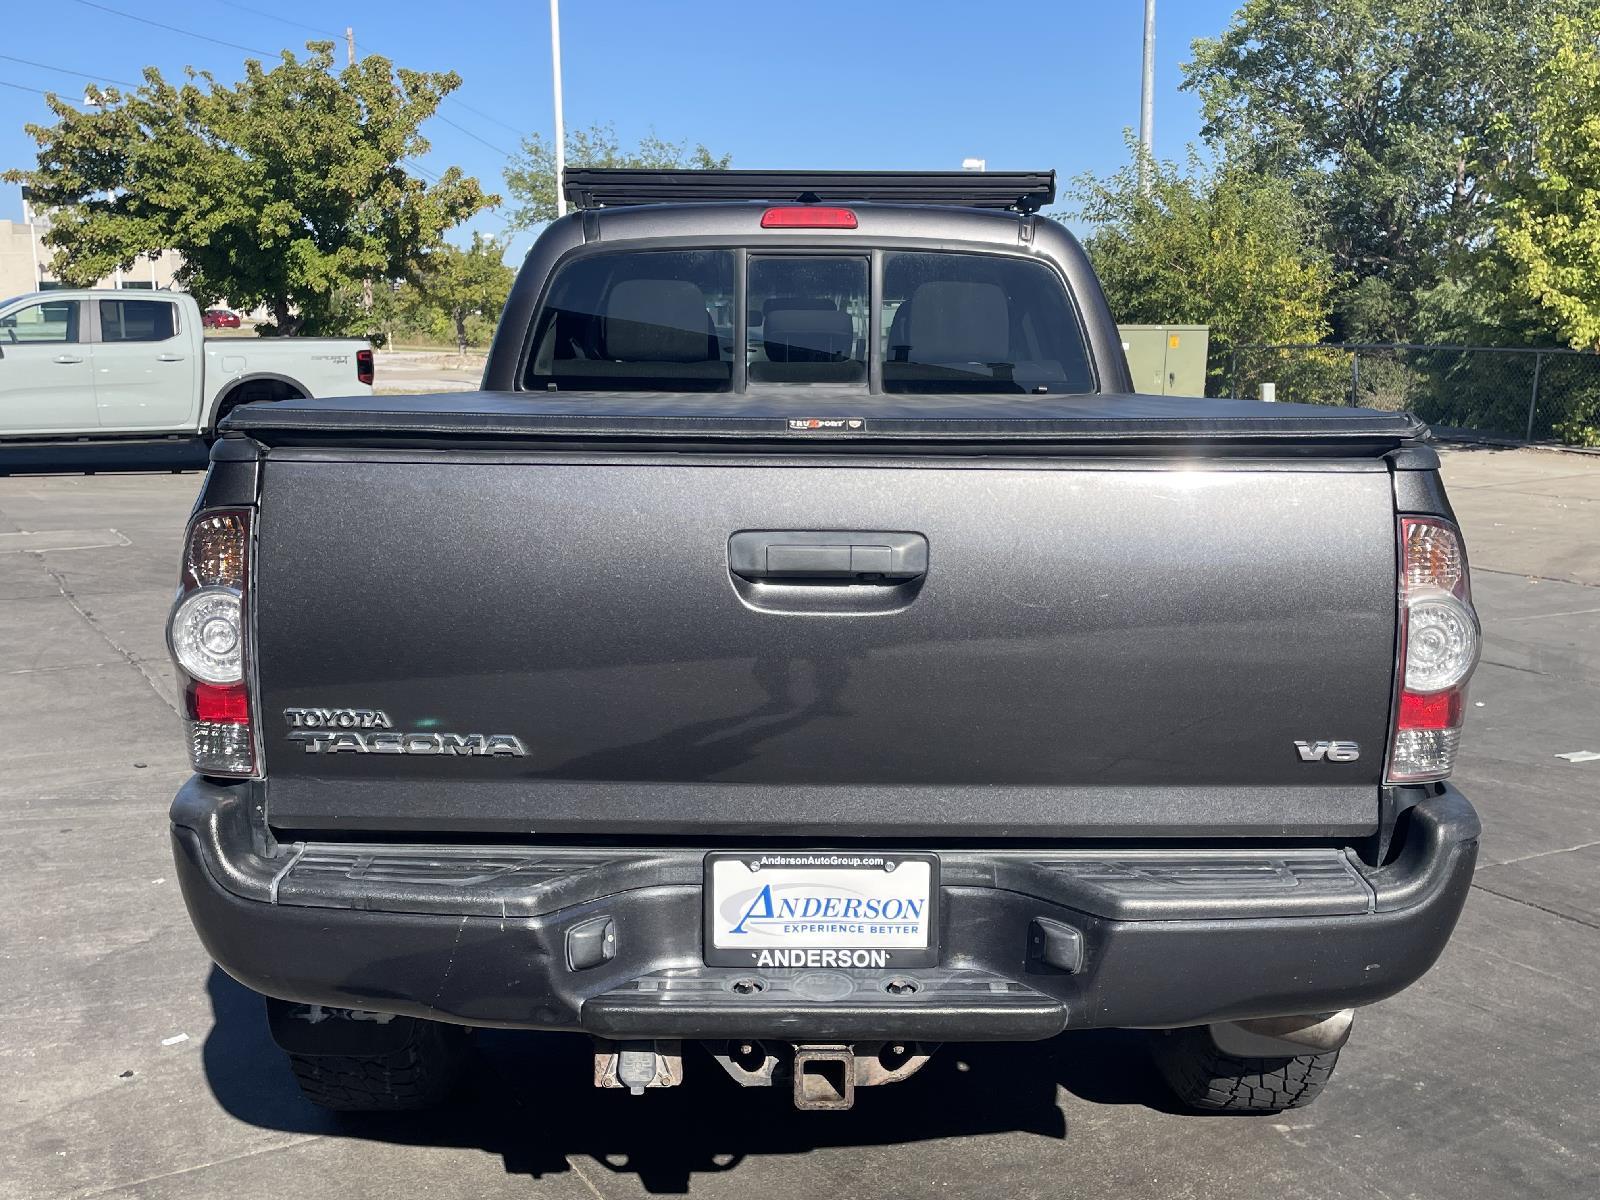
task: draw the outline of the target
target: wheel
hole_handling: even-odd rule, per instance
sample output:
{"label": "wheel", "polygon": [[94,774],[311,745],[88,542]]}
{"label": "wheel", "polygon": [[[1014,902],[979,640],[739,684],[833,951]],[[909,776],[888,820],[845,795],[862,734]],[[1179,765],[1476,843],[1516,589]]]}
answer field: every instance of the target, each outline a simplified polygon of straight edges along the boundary
{"label": "wheel", "polygon": [[418,1020],[408,1046],[385,1055],[288,1055],[293,1073],[305,1098],[324,1108],[347,1112],[390,1112],[426,1109],[447,1101],[463,1080],[467,1047],[467,1033],[462,1027]]}
{"label": "wheel", "polygon": [[1340,1051],[1289,1057],[1241,1057],[1220,1051],[1206,1026],[1164,1031],[1153,1036],[1152,1049],[1158,1070],[1179,1101],[1195,1111],[1241,1113],[1274,1113],[1311,1104],[1331,1078]]}
{"label": "wheel", "polygon": [[278,401],[304,398],[302,392],[290,385],[278,380],[263,379],[247,381],[235,387],[224,396],[218,404],[212,419],[212,424],[204,439],[208,446],[220,436],[217,427],[232,410],[242,404],[258,401]]}

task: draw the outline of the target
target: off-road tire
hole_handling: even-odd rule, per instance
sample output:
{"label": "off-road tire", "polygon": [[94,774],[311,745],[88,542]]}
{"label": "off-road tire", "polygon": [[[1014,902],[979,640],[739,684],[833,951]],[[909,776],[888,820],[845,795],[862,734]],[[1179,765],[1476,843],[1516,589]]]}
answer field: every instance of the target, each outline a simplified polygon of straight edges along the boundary
{"label": "off-road tire", "polygon": [[366,1056],[317,1056],[288,1054],[291,1068],[305,1098],[326,1109],[347,1112],[393,1112],[426,1109],[447,1101],[458,1088],[464,1076],[468,1046],[466,1032],[460,1027],[418,1020],[409,1046],[389,1054]]}
{"label": "off-road tire", "polygon": [[1339,1051],[1290,1057],[1238,1057],[1219,1050],[1205,1026],[1160,1032],[1153,1036],[1152,1050],[1158,1070],[1181,1104],[1202,1112],[1253,1113],[1274,1113],[1307,1105],[1316,1098],[1331,1077],[1338,1059]]}

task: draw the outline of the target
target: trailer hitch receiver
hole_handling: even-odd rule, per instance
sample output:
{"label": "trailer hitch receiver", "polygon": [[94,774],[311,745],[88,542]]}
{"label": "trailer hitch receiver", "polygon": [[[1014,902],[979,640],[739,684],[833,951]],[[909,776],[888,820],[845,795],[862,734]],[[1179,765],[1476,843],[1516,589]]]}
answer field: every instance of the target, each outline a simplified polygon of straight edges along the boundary
{"label": "trailer hitch receiver", "polygon": [[796,1108],[809,1111],[848,1110],[854,1105],[856,1078],[855,1055],[851,1046],[846,1044],[803,1044],[796,1047],[793,1071],[793,1095]]}

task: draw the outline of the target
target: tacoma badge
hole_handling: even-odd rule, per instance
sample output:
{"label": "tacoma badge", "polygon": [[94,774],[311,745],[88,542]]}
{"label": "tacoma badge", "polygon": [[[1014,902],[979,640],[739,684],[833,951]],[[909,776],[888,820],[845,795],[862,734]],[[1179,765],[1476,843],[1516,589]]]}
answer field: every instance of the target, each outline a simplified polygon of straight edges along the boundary
{"label": "tacoma badge", "polygon": [[341,752],[435,756],[443,755],[499,757],[526,757],[527,750],[519,738],[508,734],[454,733],[427,731],[397,732],[388,714],[381,710],[345,708],[286,708],[283,715],[291,727],[287,737],[304,744],[306,753],[337,753]]}

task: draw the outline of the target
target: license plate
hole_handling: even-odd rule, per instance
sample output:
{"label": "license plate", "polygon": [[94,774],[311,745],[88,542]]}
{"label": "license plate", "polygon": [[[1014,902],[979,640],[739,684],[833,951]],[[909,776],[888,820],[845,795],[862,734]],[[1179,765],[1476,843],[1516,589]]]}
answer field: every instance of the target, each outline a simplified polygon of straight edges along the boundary
{"label": "license plate", "polygon": [[877,969],[936,965],[937,957],[938,860],[934,855],[897,853],[719,852],[706,857],[704,955],[707,964],[724,966]]}

